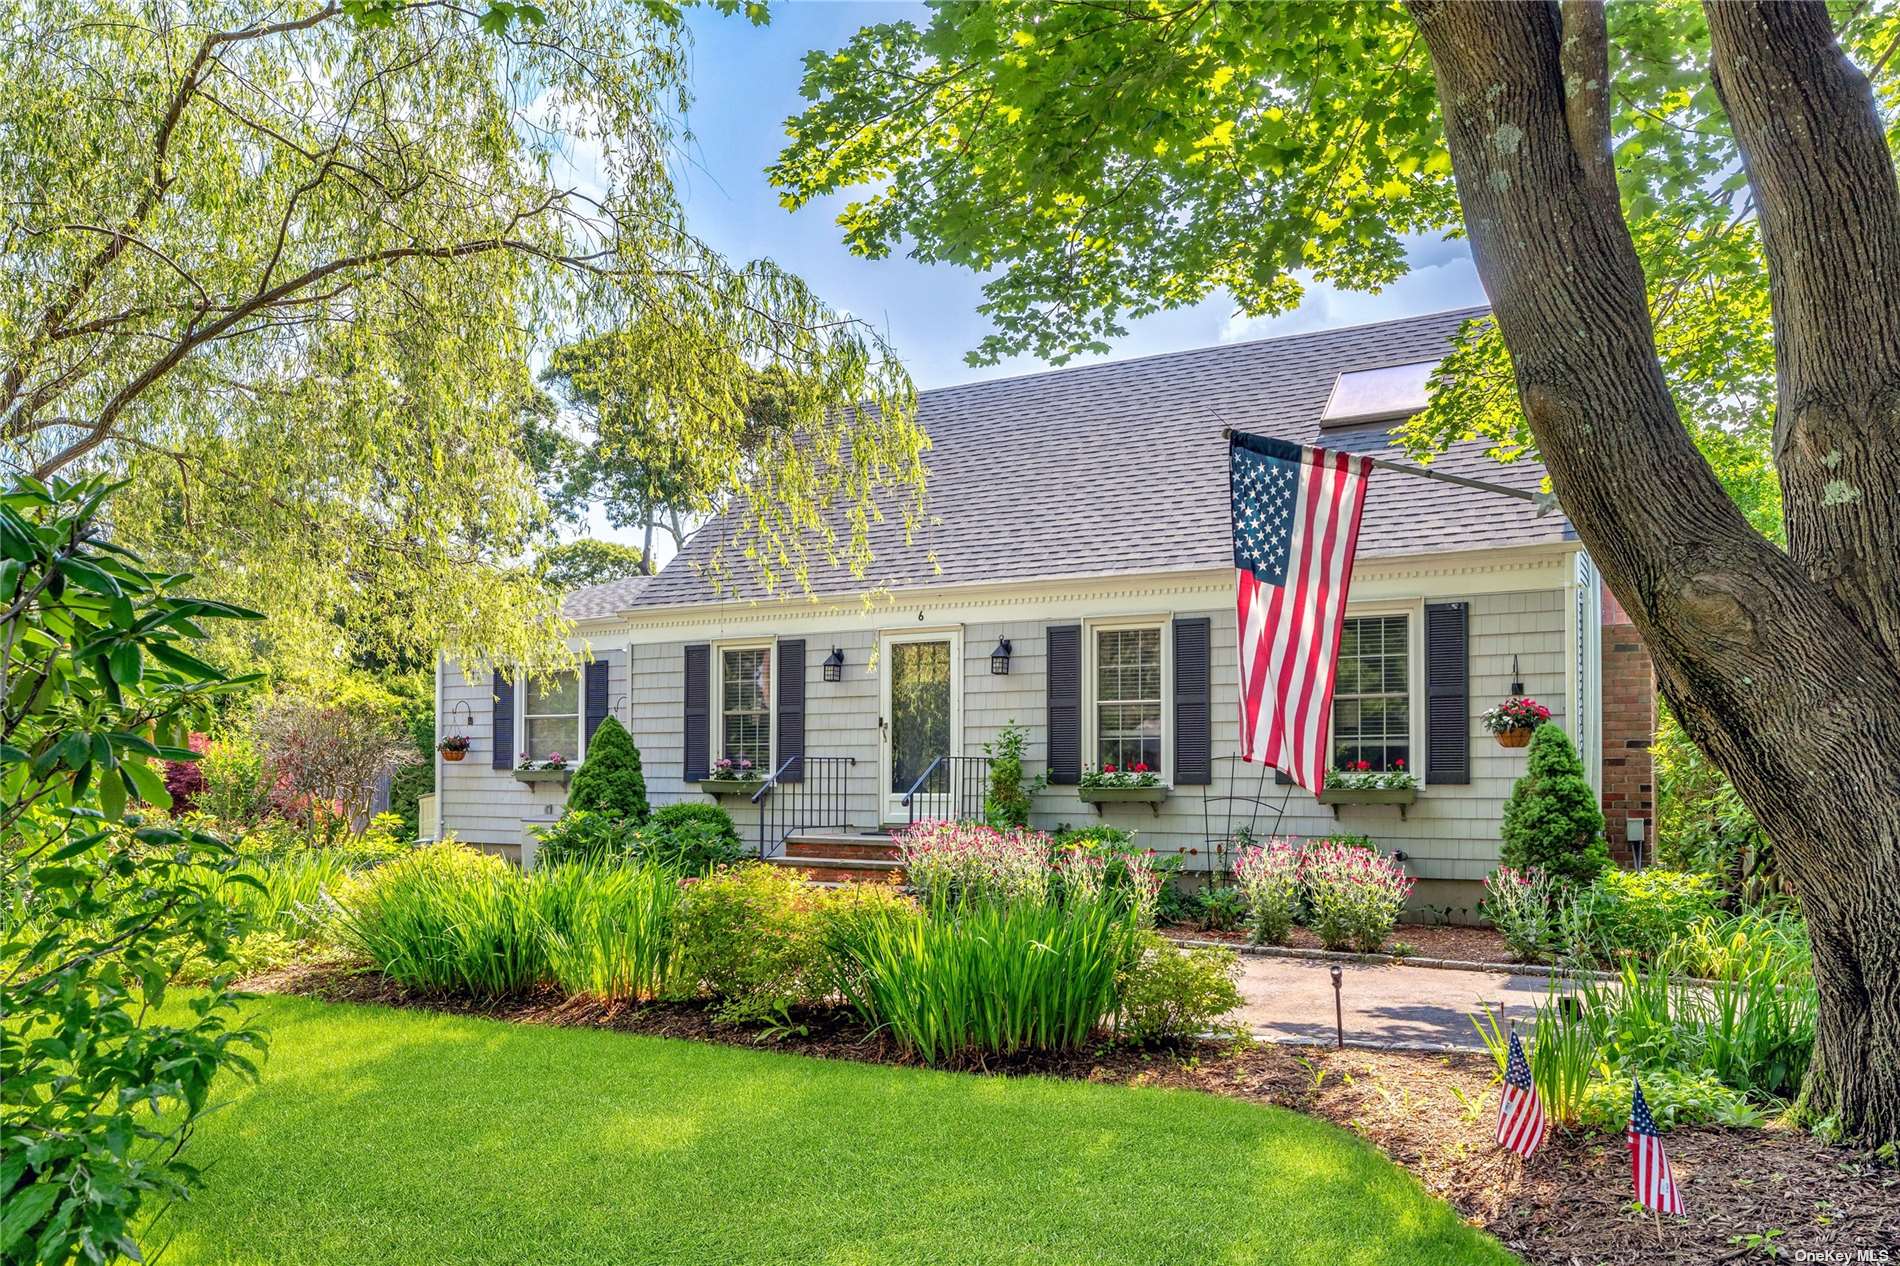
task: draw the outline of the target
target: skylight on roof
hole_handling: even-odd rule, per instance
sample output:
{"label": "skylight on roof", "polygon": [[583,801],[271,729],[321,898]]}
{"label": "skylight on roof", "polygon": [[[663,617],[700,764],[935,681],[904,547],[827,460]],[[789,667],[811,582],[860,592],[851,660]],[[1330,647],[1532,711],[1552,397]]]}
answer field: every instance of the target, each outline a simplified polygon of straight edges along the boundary
{"label": "skylight on roof", "polygon": [[1423,410],[1427,402],[1427,384],[1439,361],[1431,360],[1343,373],[1337,377],[1321,419],[1321,426],[1333,427],[1406,418]]}

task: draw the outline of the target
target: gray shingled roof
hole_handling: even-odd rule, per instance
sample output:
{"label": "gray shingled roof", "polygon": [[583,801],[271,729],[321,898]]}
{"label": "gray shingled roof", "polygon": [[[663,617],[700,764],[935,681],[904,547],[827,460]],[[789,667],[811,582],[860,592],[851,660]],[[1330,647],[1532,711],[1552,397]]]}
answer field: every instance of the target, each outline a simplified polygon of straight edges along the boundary
{"label": "gray shingled roof", "polygon": [[565,616],[571,620],[609,617],[636,604],[641,595],[658,577],[637,575],[572,590],[564,599],[562,609]]}
{"label": "gray shingled roof", "polygon": [[[873,531],[874,560],[867,578],[852,577],[845,568],[814,570],[811,587],[821,595],[866,589],[1231,566],[1224,426],[1360,452],[1389,449],[1388,423],[1322,432],[1318,421],[1339,373],[1439,358],[1463,321],[1483,313],[1479,308],[1059,370],[919,393],[918,418],[929,434],[927,506],[933,521],[908,548],[895,521]],[[1366,558],[1557,542],[1575,537],[1561,513],[1539,518],[1527,502],[1382,471],[1369,488],[1358,552]],[[692,565],[709,557],[724,525],[708,524],[639,596],[638,607],[713,600],[716,595]],[[1537,488],[1545,472],[1534,462],[1498,465],[1476,443],[1459,445],[1436,461],[1435,468],[1521,488]],[[734,560],[730,582],[744,590],[744,561]]]}

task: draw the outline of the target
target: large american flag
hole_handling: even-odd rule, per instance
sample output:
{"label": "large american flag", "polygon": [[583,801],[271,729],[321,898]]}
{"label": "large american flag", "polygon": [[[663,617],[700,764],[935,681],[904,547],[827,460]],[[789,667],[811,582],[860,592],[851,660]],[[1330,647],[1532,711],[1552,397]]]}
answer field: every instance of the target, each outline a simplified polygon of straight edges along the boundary
{"label": "large american flag", "polygon": [[1546,1118],[1541,1100],[1534,1086],[1530,1068],[1517,1034],[1513,1031],[1509,1037],[1509,1048],[1496,1135],[1499,1144],[1527,1159],[1536,1151],[1546,1135]]}
{"label": "large american flag", "polygon": [[1237,602],[1241,706],[1241,751],[1243,759],[1272,765],[1317,794],[1324,785],[1337,654],[1371,459],[1238,432],[1230,434],[1230,481]]}
{"label": "large american flag", "polygon": [[1660,1135],[1639,1085],[1633,1082],[1633,1100],[1627,1135],[1632,1162],[1633,1180],[1637,1199],[1643,1206],[1659,1212],[1680,1215],[1684,1213],[1684,1207]]}

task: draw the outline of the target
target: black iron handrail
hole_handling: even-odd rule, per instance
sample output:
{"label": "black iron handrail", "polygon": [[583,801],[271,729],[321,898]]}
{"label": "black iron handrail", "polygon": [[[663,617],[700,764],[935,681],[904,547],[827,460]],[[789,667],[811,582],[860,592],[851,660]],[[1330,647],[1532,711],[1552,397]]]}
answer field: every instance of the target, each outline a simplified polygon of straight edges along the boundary
{"label": "black iron handrail", "polygon": [[850,772],[857,762],[854,756],[789,756],[749,799],[758,809],[758,854],[762,860],[777,853],[791,835],[804,829],[827,829],[846,830],[850,828]]}
{"label": "black iron handrail", "polygon": [[920,818],[961,820],[982,818],[988,791],[990,756],[944,756],[934,759],[906,792],[899,803],[907,810],[909,823],[915,824]]}

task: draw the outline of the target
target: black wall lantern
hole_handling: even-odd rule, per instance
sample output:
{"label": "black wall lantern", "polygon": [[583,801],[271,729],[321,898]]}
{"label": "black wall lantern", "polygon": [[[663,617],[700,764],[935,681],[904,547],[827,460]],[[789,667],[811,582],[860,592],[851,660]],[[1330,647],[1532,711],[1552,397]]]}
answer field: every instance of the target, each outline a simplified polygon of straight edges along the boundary
{"label": "black wall lantern", "polygon": [[834,647],[829,656],[822,662],[823,677],[826,682],[837,682],[841,680],[842,668],[844,664],[844,656],[841,648]]}
{"label": "black wall lantern", "polygon": [[1011,642],[1007,637],[1001,637],[990,658],[991,671],[993,675],[1008,675],[1010,659],[1012,652]]}
{"label": "black wall lantern", "polygon": [[1513,658],[1512,674],[1513,678],[1511,692],[1513,696],[1522,696],[1524,692],[1524,687],[1518,661],[1518,656],[1514,653]]}

